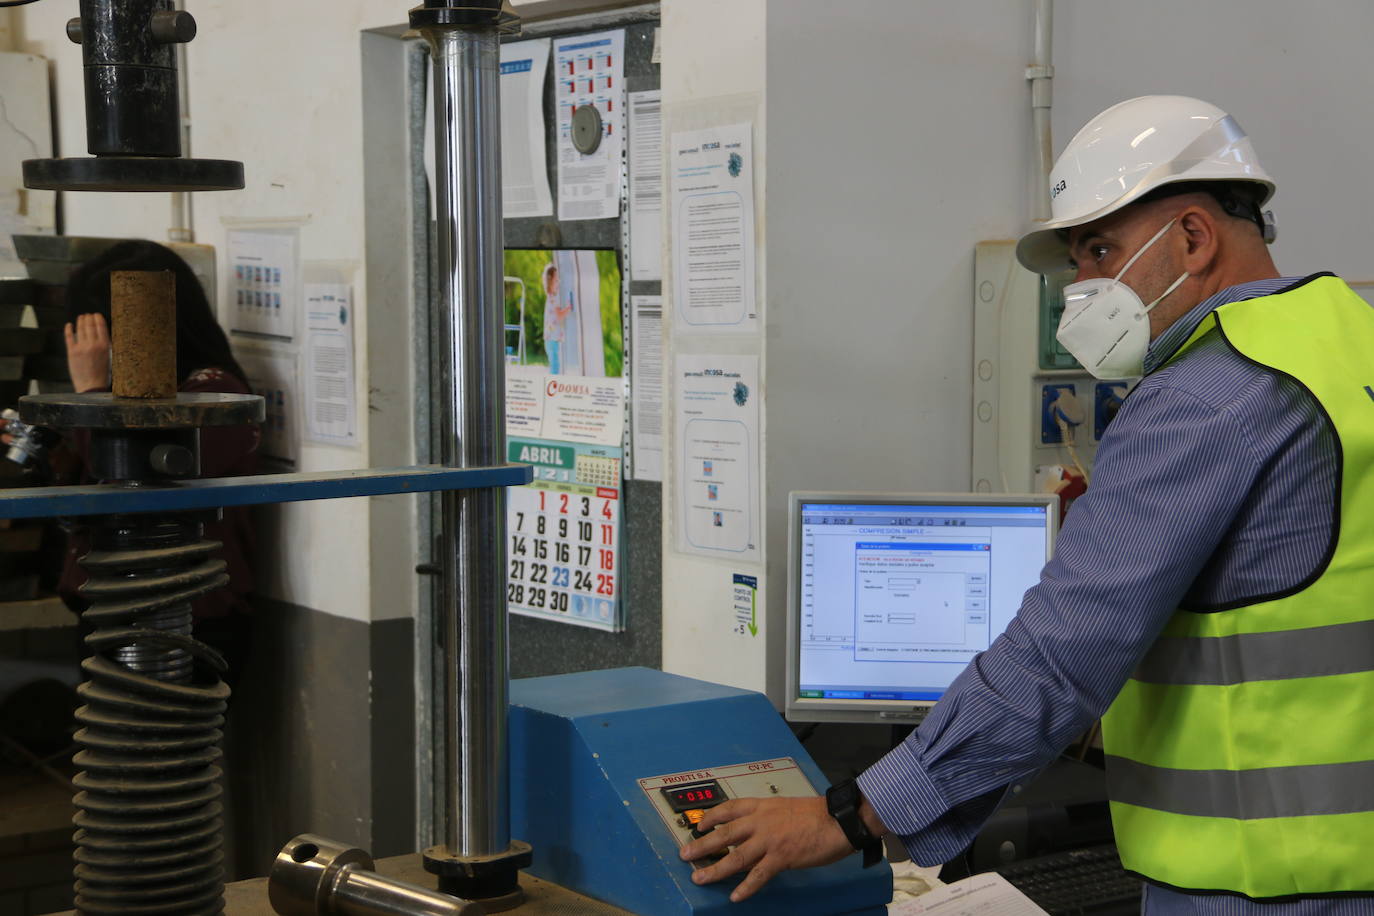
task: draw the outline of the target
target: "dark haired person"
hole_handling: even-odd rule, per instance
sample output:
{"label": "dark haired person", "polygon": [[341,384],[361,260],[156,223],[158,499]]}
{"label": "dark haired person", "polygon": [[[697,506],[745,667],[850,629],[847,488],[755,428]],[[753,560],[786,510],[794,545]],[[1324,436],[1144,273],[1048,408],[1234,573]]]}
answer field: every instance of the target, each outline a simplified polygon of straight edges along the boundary
{"label": "dark haired person", "polygon": [[[148,241],[123,241],[76,269],[66,290],[68,318],[65,333],[69,369],[76,392],[109,390],[110,357],[110,275],[112,271],[172,271],[176,279],[176,339],[178,391],[250,394],[245,373],[232,355],[226,335],[217,322],[201,284],[185,261],[167,247]],[[248,507],[224,508],[222,521],[206,523],[204,537],[222,543],[220,554],[227,563],[229,585],[192,602],[195,635],[223,653],[231,667],[226,679],[231,685],[242,666],[249,647],[251,612],[248,596],[254,587],[254,532]],[[202,429],[201,434],[201,477],[255,475],[260,432],[256,425]],[[87,547],[87,538],[77,530],[71,538],[58,591],[69,607],[78,612],[89,606],[77,591],[86,578],[76,561]],[[85,436],[76,435],[71,442],[81,463],[80,479],[90,480],[85,464]]]}

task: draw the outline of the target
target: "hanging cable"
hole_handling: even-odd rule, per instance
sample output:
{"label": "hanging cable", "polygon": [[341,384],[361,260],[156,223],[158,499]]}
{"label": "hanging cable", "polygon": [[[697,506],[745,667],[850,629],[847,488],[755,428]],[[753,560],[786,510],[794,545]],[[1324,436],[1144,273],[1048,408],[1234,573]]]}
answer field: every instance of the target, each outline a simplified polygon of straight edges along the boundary
{"label": "hanging cable", "polygon": [[1085,484],[1090,483],[1090,477],[1079,457],[1077,450],[1072,426],[1057,409],[1055,415],[1055,420],[1061,432],[1061,438],[1075,468],[1082,476]]}
{"label": "hanging cable", "polygon": [[18,7],[32,3],[37,2],[37,0],[0,0],[0,8]]}

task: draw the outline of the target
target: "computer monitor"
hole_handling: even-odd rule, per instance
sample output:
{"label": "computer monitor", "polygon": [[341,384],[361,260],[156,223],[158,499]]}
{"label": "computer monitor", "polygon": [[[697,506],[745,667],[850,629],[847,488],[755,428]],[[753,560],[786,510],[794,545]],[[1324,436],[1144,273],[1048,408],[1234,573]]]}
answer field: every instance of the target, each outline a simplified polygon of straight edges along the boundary
{"label": "computer monitor", "polygon": [[795,492],[790,494],[788,638],[785,716],[795,722],[917,723],[979,651],[986,649],[1014,617],[1028,588],[1035,584],[1050,553],[1058,520],[1056,495],[902,494]]}

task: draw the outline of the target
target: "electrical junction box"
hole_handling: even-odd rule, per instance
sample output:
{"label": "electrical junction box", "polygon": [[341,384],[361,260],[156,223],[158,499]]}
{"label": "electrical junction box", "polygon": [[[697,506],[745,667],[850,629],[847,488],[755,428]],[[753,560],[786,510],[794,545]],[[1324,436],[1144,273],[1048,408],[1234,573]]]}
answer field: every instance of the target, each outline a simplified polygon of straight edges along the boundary
{"label": "electrical junction box", "polygon": [[742,875],[701,887],[691,881],[695,865],[681,861],[678,851],[690,838],[699,812],[727,800],[748,797],[806,797],[821,794],[829,783],[764,695],[643,668],[627,668],[512,681],[510,690],[511,836],[533,845],[532,875],[644,916],[715,914],[722,916],[882,916],[892,895],[892,874],[886,862],[865,870],[857,853],[825,867],[783,872],[751,900],[732,905],[728,897]]}
{"label": "electrical junction box", "polygon": [[1063,295],[1064,287],[1072,281],[1072,271],[1066,271],[1056,274],[1039,276],[1039,307],[1038,311],[1039,337],[1039,348],[1038,365],[1041,370],[1073,370],[1082,371],[1082,366],[1057,340],[1056,332],[1064,310]]}
{"label": "electrical junction box", "polygon": [[[973,426],[971,489],[976,492],[1034,492],[1037,470],[1075,465],[1055,416],[1067,417],[1077,458],[1089,472],[1102,433],[1134,381],[1099,381],[1084,370],[1058,343],[1054,336],[1063,307],[1062,290],[1071,277],[1066,275],[1044,276],[1028,271],[1016,261],[1014,240],[981,241],[975,248]],[[1041,473],[1041,479],[1058,479],[1057,475]]]}

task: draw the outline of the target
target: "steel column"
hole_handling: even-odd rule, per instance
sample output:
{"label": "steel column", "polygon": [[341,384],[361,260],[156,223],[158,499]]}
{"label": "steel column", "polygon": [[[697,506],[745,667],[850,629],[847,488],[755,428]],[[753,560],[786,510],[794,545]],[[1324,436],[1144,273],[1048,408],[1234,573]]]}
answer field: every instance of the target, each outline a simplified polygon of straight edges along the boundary
{"label": "steel column", "polygon": [[[411,14],[430,46],[433,62],[438,264],[438,321],[441,391],[441,462],[456,467],[488,466],[505,462],[503,239],[500,162],[498,3],[484,14],[473,4],[460,8],[430,3]],[[508,740],[506,727],[508,679],[507,613],[505,599],[505,490],[494,489],[444,494],[441,519],[442,629],[444,643],[445,819],[442,856],[431,853],[428,862],[441,876],[441,888],[473,897],[501,896],[515,891],[516,870],[527,861],[528,850],[513,848],[509,832]]]}
{"label": "steel column", "polygon": [[[428,31],[434,61],[436,176],[439,269],[442,414],[442,463],[458,467],[488,466],[505,461],[504,384],[502,359],[502,232],[499,172],[499,52],[495,28]],[[442,517],[444,631],[447,650],[445,661],[447,822],[444,837],[446,846],[461,857],[484,856],[503,851],[509,843],[506,719],[508,673],[504,587],[505,547],[505,492],[494,490],[445,494]]]}

